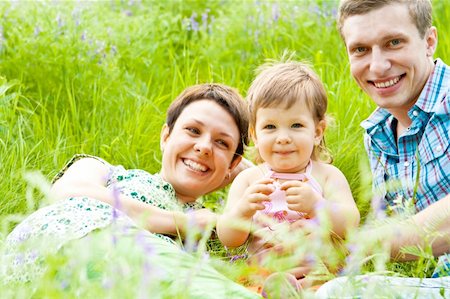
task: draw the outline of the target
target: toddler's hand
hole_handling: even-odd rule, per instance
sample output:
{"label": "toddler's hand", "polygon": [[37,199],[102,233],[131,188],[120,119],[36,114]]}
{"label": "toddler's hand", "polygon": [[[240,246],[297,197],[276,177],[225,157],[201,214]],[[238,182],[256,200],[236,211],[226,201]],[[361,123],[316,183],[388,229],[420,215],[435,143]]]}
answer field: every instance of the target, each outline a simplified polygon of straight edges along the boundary
{"label": "toddler's hand", "polygon": [[186,229],[188,230],[194,228],[202,230],[202,231],[208,228],[214,227],[217,221],[217,219],[218,215],[208,209],[204,208],[205,209],[201,209],[188,212],[187,215],[188,221],[187,219]]}
{"label": "toddler's hand", "polygon": [[315,207],[320,200],[322,200],[322,197],[314,191],[310,185],[304,182],[292,180],[284,182],[281,186],[281,190],[284,190],[286,193],[286,200],[288,208],[295,211],[302,213],[306,213],[310,217],[314,217],[315,213]]}
{"label": "toddler's hand", "polygon": [[235,207],[236,215],[245,219],[249,219],[259,210],[264,210],[265,208],[264,202],[270,201],[269,195],[274,191],[273,179],[266,178],[258,180],[248,187],[247,188],[242,198]]}

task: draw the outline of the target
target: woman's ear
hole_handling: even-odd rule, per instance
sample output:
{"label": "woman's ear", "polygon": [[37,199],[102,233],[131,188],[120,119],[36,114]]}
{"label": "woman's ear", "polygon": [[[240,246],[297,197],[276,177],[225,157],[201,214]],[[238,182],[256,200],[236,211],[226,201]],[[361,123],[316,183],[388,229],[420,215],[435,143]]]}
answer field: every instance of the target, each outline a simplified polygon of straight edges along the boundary
{"label": "woman's ear", "polygon": [[242,156],[239,156],[235,158],[231,163],[229,169],[230,173],[239,165],[242,159]]}
{"label": "woman's ear", "polygon": [[323,138],[326,127],[326,121],[324,120],[320,120],[317,124],[315,130],[315,134],[314,143],[317,147],[319,145]]}
{"label": "woman's ear", "polygon": [[164,124],[161,130],[160,137],[160,148],[163,153],[164,149],[164,148],[170,135],[170,129],[168,125],[166,124]]}

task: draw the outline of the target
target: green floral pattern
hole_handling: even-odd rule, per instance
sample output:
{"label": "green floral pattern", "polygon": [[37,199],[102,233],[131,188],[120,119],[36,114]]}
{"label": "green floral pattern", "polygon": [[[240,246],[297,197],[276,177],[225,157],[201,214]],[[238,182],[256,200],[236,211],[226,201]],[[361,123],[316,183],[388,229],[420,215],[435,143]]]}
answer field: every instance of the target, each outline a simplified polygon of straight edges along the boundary
{"label": "green floral pattern", "polygon": [[[72,240],[82,238],[94,230],[104,228],[114,223],[122,227],[134,227],[138,225],[122,212],[110,205],[89,197],[72,197],[40,209],[30,215],[11,232],[6,239],[2,265],[7,266],[2,268],[11,279],[26,281],[43,272],[44,267],[39,266],[43,256],[53,253],[60,249],[63,245]],[[127,170],[121,166],[113,166],[97,158],[111,168],[107,182],[107,188],[125,195],[153,206],[170,211],[184,211],[203,207],[199,202],[183,204],[178,201],[175,191],[171,185],[163,180],[159,174],[151,174],[145,171],[136,169]],[[161,238],[173,243],[174,242],[169,236],[156,234]],[[74,160],[85,156],[75,156],[64,169],[72,164]]]}

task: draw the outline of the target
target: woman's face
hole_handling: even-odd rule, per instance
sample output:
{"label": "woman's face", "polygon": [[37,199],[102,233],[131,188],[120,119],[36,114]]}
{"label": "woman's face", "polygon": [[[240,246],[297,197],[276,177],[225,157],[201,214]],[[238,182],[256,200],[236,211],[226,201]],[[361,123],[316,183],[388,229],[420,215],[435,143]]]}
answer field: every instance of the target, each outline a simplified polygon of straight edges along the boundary
{"label": "woman's face", "polygon": [[221,185],[225,177],[238,163],[240,159],[236,159],[232,162],[233,157],[239,142],[240,135],[238,128],[230,114],[218,104],[210,100],[198,100],[186,106],[176,121],[170,134],[169,127],[165,124],[161,133],[161,147],[163,151],[161,176],[173,186],[179,199],[184,202],[193,202],[199,197],[215,189]]}

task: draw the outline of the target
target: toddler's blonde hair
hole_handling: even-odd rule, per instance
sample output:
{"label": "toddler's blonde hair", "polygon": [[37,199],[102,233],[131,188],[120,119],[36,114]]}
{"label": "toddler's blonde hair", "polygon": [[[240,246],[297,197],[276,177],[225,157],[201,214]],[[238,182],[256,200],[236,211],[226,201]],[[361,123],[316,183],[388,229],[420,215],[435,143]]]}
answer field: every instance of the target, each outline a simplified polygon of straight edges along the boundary
{"label": "toddler's blonde hair", "polygon": [[[326,121],[327,99],[326,91],[319,77],[306,62],[291,61],[277,62],[272,61],[261,65],[257,70],[257,75],[250,87],[247,94],[247,99],[249,111],[249,129],[252,134],[255,134],[256,116],[258,108],[270,108],[282,106],[288,109],[298,102],[303,101],[311,112],[316,123],[322,120]],[[332,163],[332,157],[330,152],[325,145],[325,141],[323,137],[320,144],[314,148],[312,159],[319,160],[328,163]],[[258,153],[255,153],[255,162],[259,163],[263,162]]]}

